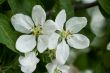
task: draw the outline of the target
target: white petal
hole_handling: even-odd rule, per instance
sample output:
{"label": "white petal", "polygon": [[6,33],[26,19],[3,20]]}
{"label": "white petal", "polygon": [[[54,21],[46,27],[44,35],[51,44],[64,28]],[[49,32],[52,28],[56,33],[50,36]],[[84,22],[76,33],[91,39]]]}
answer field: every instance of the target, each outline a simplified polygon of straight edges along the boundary
{"label": "white petal", "polygon": [[25,56],[20,56],[19,58],[19,62],[22,66],[27,67],[25,66],[30,67],[31,67],[35,65],[39,62],[39,60],[36,56],[35,52],[28,52],[30,53],[26,53]]}
{"label": "white petal", "polygon": [[71,33],[77,33],[78,32],[87,25],[87,19],[84,17],[73,17],[69,19],[66,23],[66,30],[70,32]]}
{"label": "white petal", "polygon": [[58,66],[59,65],[63,65],[61,64],[55,59],[53,59],[52,62],[54,64]]}
{"label": "white petal", "polygon": [[83,49],[88,47],[90,43],[89,39],[85,36],[81,34],[73,34],[75,35],[71,35],[67,37],[67,41],[70,46],[73,47],[77,49]]}
{"label": "white petal", "polygon": [[110,43],[108,43],[107,48],[107,50],[110,50]]}
{"label": "white petal", "polygon": [[36,69],[36,65],[35,65],[31,67],[23,66],[21,66],[21,71],[25,73],[31,73]]}
{"label": "white petal", "polygon": [[44,23],[46,19],[46,14],[43,8],[39,5],[35,5],[33,8],[32,13],[32,17],[35,23],[35,25],[41,24],[40,25],[44,24]]}
{"label": "white petal", "polygon": [[58,29],[59,30],[63,30],[63,27],[66,20],[66,14],[65,10],[61,10],[56,17],[55,22]]}
{"label": "white petal", "polygon": [[37,48],[40,53],[42,53],[47,49],[48,45],[48,36],[46,35],[40,35],[38,38],[38,43]]}
{"label": "white petal", "polygon": [[48,48],[51,49],[56,49],[58,42],[58,38],[59,40],[60,35],[56,33],[54,33],[49,37]]}
{"label": "white petal", "polygon": [[12,24],[14,27],[16,31],[24,33],[30,33],[32,31],[29,31],[33,28],[31,27],[34,27],[34,24],[30,17],[26,15],[22,14],[17,14],[13,16],[12,16],[11,20]]}
{"label": "white petal", "polygon": [[69,53],[69,47],[66,43],[65,40],[61,40],[63,41],[57,46],[56,54],[56,58],[59,63],[64,64],[65,64],[66,60],[68,59]]}
{"label": "white petal", "polygon": [[88,69],[83,72],[85,73],[93,73],[93,71],[89,69]]}
{"label": "white petal", "polygon": [[55,23],[51,20],[47,20],[43,26],[43,34],[51,34],[56,30]]}
{"label": "white petal", "polygon": [[49,73],[54,73],[57,66],[57,64],[52,63],[48,63],[46,66],[47,69]]}
{"label": "white petal", "polygon": [[31,35],[22,35],[17,39],[16,44],[16,49],[21,52],[24,53],[30,52],[31,51],[35,48],[36,44],[35,36]]}
{"label": "white petal", "polygon": [[40,60],[36,57],[36,53],[34,52],[28,52],[30,53],[26,53],[25,56],[20,56],[19,59],[19,63],[21,64],[21,68],[22,72],[27,73],[32,73],[36,68],[36,66],[39,61]]}
{"label": "white petal", "polygon": [[63,65],[58,68],[63,72],[61,73],[69,73],[70,67],[66,65]]}

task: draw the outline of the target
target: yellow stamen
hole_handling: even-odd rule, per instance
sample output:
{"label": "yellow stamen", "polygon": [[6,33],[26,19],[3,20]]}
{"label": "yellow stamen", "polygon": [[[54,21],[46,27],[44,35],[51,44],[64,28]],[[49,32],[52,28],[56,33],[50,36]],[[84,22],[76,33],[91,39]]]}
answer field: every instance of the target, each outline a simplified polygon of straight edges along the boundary
{"label": "yellow stamen", "polygon": [[38,36],[42,34],[42,28],[39,24],[38,26],[34,27],[32,30],[33,35]]}
{"label": "yellow stamen", "polygon": [[70,33],[66,31],[62,31],[61,34],[62,39],[63,38],[67,38],[67,37]]}

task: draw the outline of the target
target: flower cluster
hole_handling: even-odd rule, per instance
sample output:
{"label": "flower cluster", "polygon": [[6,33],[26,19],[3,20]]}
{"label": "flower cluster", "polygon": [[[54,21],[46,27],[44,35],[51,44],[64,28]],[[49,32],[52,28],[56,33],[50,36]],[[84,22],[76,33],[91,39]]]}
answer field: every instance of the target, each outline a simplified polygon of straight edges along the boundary
{"label": "flower cluster", "polygon": [[48,49],[49,50],[55,49],[55,55],[56,59],[52,60],[52,63],[48,63],[46,66],[47,69],[49,73],[69,73],[69,66],[65,65],[66,62],[69,56],[69,51],[71,46],[72,47],[78,49],[83,49],[88,47],[90,42],[88,38],[85,36],[81,34],[78,34],[79,31],[85,27],[87,23],[87,19],[84,17],[74,17],[70,18],[66,23],[66,14],[65,10],[61,10],[56,17],[55,21],[51,20],[46,20],[46,14],[44,10],[40,5],[37,5],[33,7],[32,12],[32,18],[28,16],[21,13],[15,14],[17,15],[12,16],[11,20],[13,27],[14,25],[15,30],[19,32],[24,33],[24,34],[19,37],[16,42],[16,48],[19,52],[24,53],[24,56],[20,56],[19,59],[19,60],[21,67],[22,72],[27,73],[32,73],[36,68],[36,66],[40,60],[40,59],[37,58],[37,55],[40,53],[42,53]]}

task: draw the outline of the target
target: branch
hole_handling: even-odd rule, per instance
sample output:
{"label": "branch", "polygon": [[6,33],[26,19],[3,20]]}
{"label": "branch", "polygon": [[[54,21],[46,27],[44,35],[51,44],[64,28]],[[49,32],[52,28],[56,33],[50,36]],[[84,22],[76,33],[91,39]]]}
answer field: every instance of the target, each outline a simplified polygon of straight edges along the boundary
{"label": "branch", "polygon": [[98,5],[98,2],[96,1],[92,3],[80,4],[74,5],[74,9],[77,10],[90,8]]}
{"label": "branch", "polygon": [[[96,1],[92,3],[80,4],[78,4],[74,5],[74,9],[77,10],[85,9],[93,7],[98,5],[98,2]],[[48,16],[53,13],[50,9],[49,11],[46,12],[47,16]]]}

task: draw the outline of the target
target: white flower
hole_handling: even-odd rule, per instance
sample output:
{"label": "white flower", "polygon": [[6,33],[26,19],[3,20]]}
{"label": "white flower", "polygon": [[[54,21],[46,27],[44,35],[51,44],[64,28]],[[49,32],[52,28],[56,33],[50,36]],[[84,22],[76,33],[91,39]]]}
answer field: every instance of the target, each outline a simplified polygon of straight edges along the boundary
{"label": "white flower", "polygon": [[39,61],[39,60],[36,56],[35,52],[28,52],[30,53],[26,53],[25,56],[20,56],[19,59],[19,63],[21,64],[21,68],[22,72],[27,73],[32,73],[36,68],[36,66]]}
{"label": "white flower", "polygon": [[82,73],[93,73],[93,71],[89,69],[88,69],[84,71],[79,72]]}
{"label": "white flower", "polygon": [[83,73],[93,73],[93,71],[91,70],[87,70]]}
{"label": "white flower", "polygon": [[12,24],[14,27],[16,31],[21,32],[26,34],[20,36],[17,40],[16,45],[16,49],[21,52],[24,53],[30,52],[31,51],[35,48],[36,44],[36,37],[38,37],[38,39],[37,48],[40,53],[44,52],[46,50],[48,42],[48,38],[47,40],[49,34],[53,33],[55,30],[55,25],[53,21],[51,20],[44,21],[46,20],[46,14],[44,10],[40,5],[37,5],[33,7],[32,12],[32,19],[28,16],[20,13],[13,16],[12,16],[11,20]]}
{"label": "white flower", "polygon": [[107,50],[110,50],[110,41],[107,45]]}
{"label": "white flower", "polygon": [[[81,34],[77,34],[79,31],[85,27],[87,23],[87,19],[84,17],[73,17],[69,19],[66,23],[65,27],[64,28],[64,24],[66,20],[66,15],[65,10],[61,10],[63,11],[60,11],[58,15],[56,17],[55,21],[57,29],[58,30],[60,30],[56,32],[58,33],[53,33],[50,38],[49,41],[48,48],[51,49],[55,49],[57,46],[56,53],[56,58],[60,63],[64,64],[66,61],[69,55],[69,46],[72,47],[76,48],[77,49],[81,49],[86,48],[88,47],[90,42],[88,38],[85,36]],[[61,42],[58,44],[58,42],[59,38]]]}
{"label": "white flower", "polygon": [[48,63],[46,66],[47,69],[49,73],[69,73],[70,67],[66,65],[59,64],[56,60],[53,60],[52,63]]}

